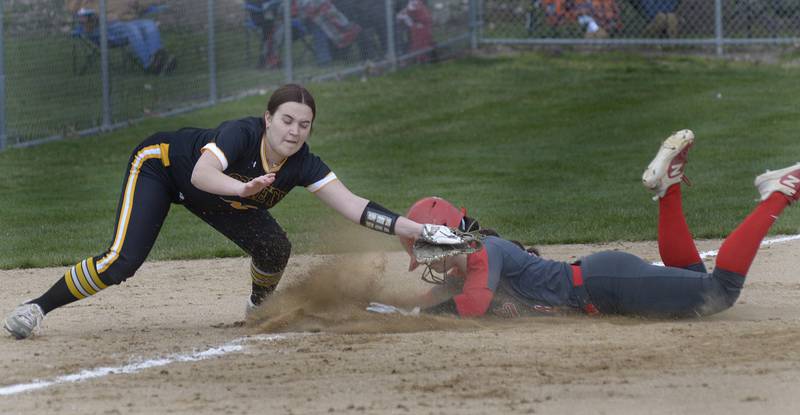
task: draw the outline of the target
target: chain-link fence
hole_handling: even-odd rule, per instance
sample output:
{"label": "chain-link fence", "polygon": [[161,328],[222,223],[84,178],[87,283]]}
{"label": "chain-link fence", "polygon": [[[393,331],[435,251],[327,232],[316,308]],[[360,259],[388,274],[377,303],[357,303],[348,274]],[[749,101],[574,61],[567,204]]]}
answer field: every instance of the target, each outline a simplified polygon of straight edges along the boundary
{"label": "chain-link fence", "polygon": [[27,145],[109,129],[152,115],[176,113],[267,90],[288,81],[322,80],[365,73],[378,73],[409,65],[430,62],[475,44],[470,19],[473,0],[163,0],[159,2],[116,0],[0,0],[0,148]]}
{"label": "chain-link fence", "polygon": [[715,48],[717,54],[722,54],[727,45],[796,44],[800,42],[800,0],[483,0],[481,41],[485,43],[518,44],[584,44],[607,45],[667,45],[706,46]]}
{"label": "chain-link fence", "polygon": [[[163,0],[159,2],[120,0],[0,0],[0,148],[26,145],[113,128],[150,115],[175,113],[266,90],[288,81],[324,80],[365,73],[379,73],[408,65],[423,63],[481,44],[570,44],[711,47],[720,55],[730,45],[800,44],[800,0]],[[131,9],[130,4],[145,6]]]}

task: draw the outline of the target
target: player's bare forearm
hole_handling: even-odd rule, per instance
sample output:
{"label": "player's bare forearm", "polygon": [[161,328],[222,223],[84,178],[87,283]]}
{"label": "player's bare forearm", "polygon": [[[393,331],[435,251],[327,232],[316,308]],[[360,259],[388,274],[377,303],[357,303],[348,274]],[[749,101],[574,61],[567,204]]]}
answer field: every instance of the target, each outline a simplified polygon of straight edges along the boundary
{"label": "player's bare forearm", "polygon": [[206,152],[200,158],[193,168],[191,179],[191,183],[199,189],[209,193],[226,196],[233,196],[246,197],[255,194],[259,192],[274,182],[275,178],[275,174],[271,173],[257,177],[247,182],[242,182],[226,175],[222,171],[222,165],[210,152]]}
{"label": "player's bare forearm", "polygon": [[395,230],[396,235],[407,238],[416,238],[420,236],[422,232],[423,225],[402,216],[398,218],[396,225]]}
{"label": "player's bare forearm", "polygon": [[226,176],[220,172],[212,169],[205,169],[196,167],[193,172],[191,179],[191,183],[197,188],[209,193],[226,196],[237,196],[244,191],[245,184],[239,181]]}
{"label": "player's bare forearm", "polygon": [[257,177],[245,183],[243,187],[237,195],[241,197],[246,197],[257,194],[270,185],[274,182],[275,178],[275,173],[270,173]]}
{"label": "player's bare forearm", "polygon": [[321,201],[338,212],[347,219],[355,223],[359,223],[360,218],[363,211],[369,201],[352,193],[341,181],[336,180],[329,183],[314,193]]}
{"label": "player's bare forearm", "polygon": [[448,300],[458,293],[458,291],[447,285],[436,285],[427,292],[419,297],[416,304],[422,308],[427,308],[432,307]]}
{"label": "player's bare forearm", "polygon": [[193,174],[192,179],[192,184],[199,189],[209,193],[225,196],[232,196],[247,197],[258,193],[268,186],[273,182],[275,177],[272,173],[258,177],[248,182],[244,183],[217,171],[212,170],[207,172],[200,171],[199,174]]}
{"label": "player's bare forearm", "polygon": [[[326,204],[354,223],[360,223],[365,209],[371,202],[366,199],[354,194],[340,181],[336,180],[326,185],[314,194]],[[395,234],[402,237],[413,239],[420,237],[423,229],[423,225],[402,216],[398,216],[393,229]]]}

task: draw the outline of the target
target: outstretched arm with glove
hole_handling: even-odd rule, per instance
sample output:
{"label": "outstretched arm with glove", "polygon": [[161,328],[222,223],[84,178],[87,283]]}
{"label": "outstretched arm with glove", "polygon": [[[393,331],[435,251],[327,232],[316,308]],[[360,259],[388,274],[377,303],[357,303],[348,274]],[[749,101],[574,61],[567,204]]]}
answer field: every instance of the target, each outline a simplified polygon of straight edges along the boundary
{"label": "outstretched arm with glove", "polygon": [[415,239],[419,238],[434,244],[458,244],[463,242],[462,238],[446,226],[431,224],[422,224],[401,216],[387,209],[376,203],[353,194],[341,181],[335,180],[314,193],[319,199],[351,221],[377,231],[406,238]]}

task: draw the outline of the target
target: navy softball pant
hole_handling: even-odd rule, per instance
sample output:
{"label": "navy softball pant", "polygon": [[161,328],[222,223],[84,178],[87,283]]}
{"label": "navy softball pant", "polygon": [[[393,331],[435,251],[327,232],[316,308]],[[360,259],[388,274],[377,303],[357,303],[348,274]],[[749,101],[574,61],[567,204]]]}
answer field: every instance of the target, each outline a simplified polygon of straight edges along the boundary
{"label": "navy softball pant", "polygon": [[587,256],[581,260],[581,272],[588,299],[601,313],[635,315],[657,317],[682,317],[710,315],[731,307],[739,297],[747,273],[761,242],[771,226],[791,200],[780,192],[774,192],[761,202],[725,240],[719,250],[714,271],[708,274],[694,243],[683,214],[680,184],[673,184],[659,201],[659,218],[658,239],[660,256],[667,266],[652,265],[633,255],[621,252],[603,252]]}
{"label": "navy softball pant", "polygon": [[653,265],[634,255],[624,252],[608,251],[590,255],[581,259],[581,270],[589,299],[601,313],[647,316],[652,317],[681,317],[710,315],[724,310],[732,306],[736,301],[744,284],[745,277],[718,267],[711,273],[707,273],[704,265],[700,262],[686,268]]}

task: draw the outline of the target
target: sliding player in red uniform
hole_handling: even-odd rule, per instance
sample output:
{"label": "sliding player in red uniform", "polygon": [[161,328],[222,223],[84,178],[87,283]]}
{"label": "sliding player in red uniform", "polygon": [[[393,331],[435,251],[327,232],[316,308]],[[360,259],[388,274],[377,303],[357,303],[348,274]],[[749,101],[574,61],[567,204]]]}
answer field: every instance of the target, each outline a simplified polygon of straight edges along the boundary
{"label": "sliding player in red uniform", "polygon": [[[484,237],[482,249],[472,254],[461,254],[428,264],[433,271],[446,274],[442,280],[447,283],[435,287],[420,301],[423,311],[431,313],[450,313],[465,317],[481,316],[487,313],[509,317],[572,310],[593,314],[618,314],[657,317],[683,317],[708,315],[727,309],[735,303],[744,284],[745,278],[762,240],[783,209],[800,198],[800,163],[787,168],[762,174],[754,180],[762,200],[751,214],[727,237],[720,249],[713,272],[708,273],[698,253],[683,215],[680,183],[683,179],[688,151],[695,140],[692,131],[682,130],[665,139],[658,153],[643,174],[643,184],[655,193],[659,204],[658,242],[660,254],[665,266],[652,265],[633,255],[622,252],[601,252],[589,255],[573,264],[541,258],[502,238],[491,236]],[[416,203],[406,215],[413,220],[458,227],[464,217],[463,213],[443,199],[429,198]],[[401,238],[410,252],[412,239]],[[393,310],[379,306],[371,311],[385,312]],[[417,267],[412,259],[411,268]]]}

